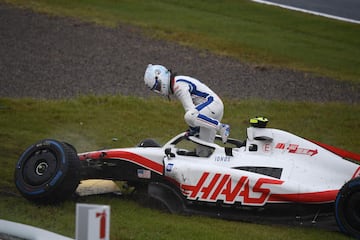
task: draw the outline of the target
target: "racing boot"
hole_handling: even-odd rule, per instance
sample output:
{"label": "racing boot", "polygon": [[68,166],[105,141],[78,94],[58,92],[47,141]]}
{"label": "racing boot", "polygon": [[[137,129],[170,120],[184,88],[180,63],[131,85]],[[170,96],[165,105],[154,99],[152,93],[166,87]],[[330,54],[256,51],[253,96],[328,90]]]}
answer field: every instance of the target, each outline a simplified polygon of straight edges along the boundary
{"label": "racing boot", "polygon": [[223,143],[226,143],[229,135],[230,133],[230,126],[227,124],[221,124],[220,130],[219,130]]}

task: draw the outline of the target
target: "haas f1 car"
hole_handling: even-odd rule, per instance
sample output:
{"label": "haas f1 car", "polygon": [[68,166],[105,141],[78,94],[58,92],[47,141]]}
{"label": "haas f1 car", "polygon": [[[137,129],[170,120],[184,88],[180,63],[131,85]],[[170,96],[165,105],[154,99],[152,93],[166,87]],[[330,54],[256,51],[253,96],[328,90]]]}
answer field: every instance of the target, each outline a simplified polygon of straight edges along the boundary
{"label": "haas f1 car", "polygon": [[[162,146],[152,139],[143,140],[137,147],[109,149],[78,153],[74,147],[68,143],[50,139],[42,140],[27,148],[19,158],[15,171],[15,183],[17,188],[26,199],[38,203],[52,203],[62,201],[73,195],[82,180],[93,179],[105,179],[117,181],[125,181],[137,191],[145,193],[146,198],[173,213],[204,214],[228,219],[260,222],[267,219],[272,222],[281,221],[320,224],[324,218],[330,221],[345,233],[360,239],[360,155],[318,142],[308,140],[285,131],[266,127],[267,118],[255,118],[250,120],[251,125],[247,129],[247,138],[243,141],[229,138],[227,144],[221,144],[219,135],[214,143],[204,142],[197,137],[184,132],[174,137]],[[199,146],[206,147],[210,150],[208,156],[197,156],[195,149]]]}

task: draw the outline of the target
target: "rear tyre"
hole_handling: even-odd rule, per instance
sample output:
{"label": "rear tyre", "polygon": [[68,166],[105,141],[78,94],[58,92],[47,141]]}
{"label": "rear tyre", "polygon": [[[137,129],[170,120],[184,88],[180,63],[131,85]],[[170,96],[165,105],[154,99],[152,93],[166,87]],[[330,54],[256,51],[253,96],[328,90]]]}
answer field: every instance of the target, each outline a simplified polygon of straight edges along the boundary
{"label": "rear tyre", "polygon": [[157,206],[162,206],[162,208],[167,210],[168,212],[178,214],[183,212],[184,210],[184,202],[182,196],[173,188],[167,184],[162,183],[158,182],[151,182],[148,186],[148,195],[151,200],[155,203],[157,203]]}
{"label": "rear tyre", "polygon": [[335,206],[335,215],[337,223],[341,231],[358,239],[360,239],[360,178],[355,178],[346,183],[341,189],[338,194],[336,199]]}
{"label": "rear tyre", "polygon": [[17,188],[24,197],[32,202],[46,204],[57,203],[63,201],[71,196],[75,191],[80,181],[80,172],[79,174],[80,163],[75,148],[69,144],[50,139],[45,139],[27,148],[20,157],[16,165],[15,174],[15,184]]}

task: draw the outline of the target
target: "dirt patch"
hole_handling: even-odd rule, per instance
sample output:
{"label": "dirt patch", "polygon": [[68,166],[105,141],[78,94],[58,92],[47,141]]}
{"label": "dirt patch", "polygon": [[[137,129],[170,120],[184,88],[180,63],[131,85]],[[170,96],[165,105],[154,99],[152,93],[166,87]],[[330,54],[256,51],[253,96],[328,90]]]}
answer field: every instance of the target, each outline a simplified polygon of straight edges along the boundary
{"label": "dirt patch", "polygon": [[68,98],[86,94],[105,95],[119,94],[123,95],[148,96],[152,94],[143,84],[143,74],[148,63],[155,63],[162,64],[181,74],[193,76],[208,84],[212,88],[223,98],[240,99],[258,98],[270,100],[304,101],[323,102],[336,101],[350,103],[360,103],[360,84],[351,84],[292,70],[253,66],[232,58],[219,56],[205,51],[200,51],[169,42],[151,39],[143,35],[140,30],[130,26],[120,26],[116,28],[109,28],[79,21],[75,19],[50,16],[0,3],[0,97],[26,97],[51,99]]}

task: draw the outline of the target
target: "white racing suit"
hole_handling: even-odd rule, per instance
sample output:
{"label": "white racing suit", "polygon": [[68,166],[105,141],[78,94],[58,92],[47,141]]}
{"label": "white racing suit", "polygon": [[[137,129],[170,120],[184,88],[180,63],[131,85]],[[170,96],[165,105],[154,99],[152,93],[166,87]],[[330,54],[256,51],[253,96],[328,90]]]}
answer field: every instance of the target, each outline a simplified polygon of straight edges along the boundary
{"label": "white racing suit", "polygon": [[[185,110],[184,120],[191,127],[200,127],[199,136],[200,139],[208,142],[213,142],[215,138],[216,132],[220,129],[224,108],[222,100],[208,87],[197,79],[187,76],[176,76],[171,79],[171,87],[173,94],[182,104]],[[197,149],[197,154],[200,156],[207,156],[209,153],[209,149],[200,145]]]}

